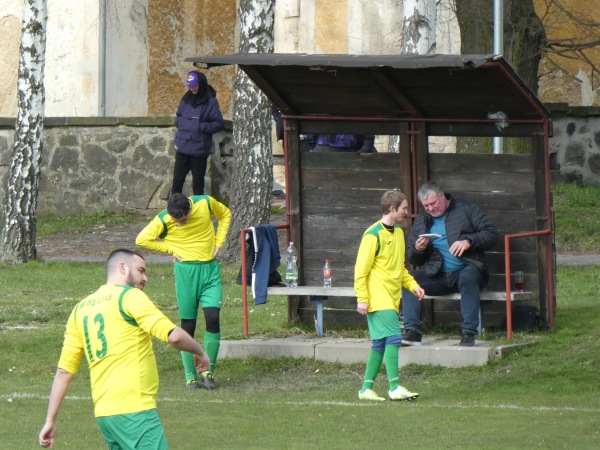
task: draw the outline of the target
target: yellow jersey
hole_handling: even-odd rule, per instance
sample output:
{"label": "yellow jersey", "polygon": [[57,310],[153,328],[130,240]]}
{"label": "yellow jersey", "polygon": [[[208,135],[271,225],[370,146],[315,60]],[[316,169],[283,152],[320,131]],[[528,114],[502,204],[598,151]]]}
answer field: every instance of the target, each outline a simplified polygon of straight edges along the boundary
{"label": "yellow jersey", "polygon": [[[138,234],[135,245],[155,251],[166,253],[179,257],[183,262],[196,261],[212,261],[215,246],[222,247],[225,241],[231,220],[231,212],[227,207],[208,195],[188,197],[192,205],[190,216],[186,223],[181,226],[175,222],[165,209],[153,218],[153,220]],[[211,219],[212,215],[218,219],[217,233]]]}
{"label": "yellow jersey", "polygon": [[403,229],[395,226],[393,233],[387,230],[380,220],[367,229],[363,235],[358,252],[355,266],[354,281],[354,288],[358,303],[368,303],[368,312],[392,309],[399,311],[402,286],[411,291],[419,285],[405,268],[405,245]]}
{"label": "yellow jersey", "polygon": [[77,304],[70,315],[66,328],[64,342],[58,367],[72,374],[77,373],[84,353],[87,360],[90,372],[92,394],[96,417],[108,416],[132,413],[156,408],[156,395],[159,385],[158,372],[151,337],[167,342],[169,333],[175,328],[173,322],[166,317],[140,289],[112,284],[102,286],[95,292]]}

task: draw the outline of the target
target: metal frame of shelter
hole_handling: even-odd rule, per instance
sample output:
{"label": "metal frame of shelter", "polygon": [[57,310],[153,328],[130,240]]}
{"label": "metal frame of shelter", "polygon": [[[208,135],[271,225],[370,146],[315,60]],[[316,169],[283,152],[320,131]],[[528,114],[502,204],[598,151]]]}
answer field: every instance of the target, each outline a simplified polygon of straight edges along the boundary
{"label": "metal frame of shelter", "polygon": [[512,338],[511,275],[511,259],[510,244],[512,240],[533,236],[537,240],[539,272],[539,304],[545,304],[547,326],[553,327],[555,308],[553,231],[553,221],[550,185],[549,138],[552,134],[552,124],[549,112],[500,55],[333,55],[273,54],[239,54],[185,58],[197,67],[207,68],[237,64],[281,111],[284,118],[284,150],[288,238],[302,248],[300,187],[301,177],[299,141],[302,134],[343,133],[351,129],[353,133],[400,136],[399,159],[402,173],[400,190],[411,194],[413,209],[418,205],[417,190],[419,185],[429,177],[428,136],[521,137],[531,138],[535,170],[535,230],[505,235],[505,257],[507,338]]}

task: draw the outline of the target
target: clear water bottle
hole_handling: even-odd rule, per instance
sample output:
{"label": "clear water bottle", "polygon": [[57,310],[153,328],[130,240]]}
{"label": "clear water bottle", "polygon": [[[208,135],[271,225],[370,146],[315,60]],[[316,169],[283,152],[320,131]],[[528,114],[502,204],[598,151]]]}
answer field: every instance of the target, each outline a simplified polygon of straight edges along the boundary
{"label": "clear water bottle", "polygon": [[323,287],[326,288],[330,288],[332,285],[332,275],[331,262],[328,258],[327,260],[326,258],[323,270]]}
{"label": "clear water bottle", "polygon": [[286,265],[285,278],[287,287],[298,287],[298,272],[297,259],[298,255],[297,251],[292,242],[291,241],[286,251]]}

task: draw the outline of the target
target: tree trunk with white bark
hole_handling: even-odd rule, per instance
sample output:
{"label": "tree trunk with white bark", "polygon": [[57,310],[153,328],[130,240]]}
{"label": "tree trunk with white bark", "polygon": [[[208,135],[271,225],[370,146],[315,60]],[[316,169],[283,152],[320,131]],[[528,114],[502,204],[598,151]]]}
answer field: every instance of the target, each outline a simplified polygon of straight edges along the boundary
{"label": "tree trunk with white bark", "polygon": [[[401,55],[420,55],[435,54],[436,50],[436,25],[437,19],[436,0],[404,0],[403,7],[402,46],[401,51]],[[392,153],[399,153],[399,136],[390,136],[388,151]]]}
{"label": "tree trunk with white bark", "polygon": [[14,143],[3,204],[2,222],[0,232],[0,262],[12,264],[26,263],[36,257],[35,239],[36,235],[36,216],[41,160],[43,145],[43,125],[45,94],[43,81],[44,73],[46,38],[47,9],[46,0],[25,0],[18,74],[18,107]]}
{"label": "tree trunk with white bark", "polygon": [[436,25],[437,17],[435,0],[405,0],[403,7],[402,53],[404,55],[416,54],[423,55],[436,54]]}
{"label": "tree trunk with white bark", "polygon": [[[227,241],[223,249],[222,258],[230,263],[240,259],[240,232],[243,228],[268,223],[270,216],[270,204],[273,180],[273,159],[272,155],[270,103],[266,97],[247,76],[242,70],[238,69],[234,92],[234,112],[233,123],[234,157],[232,175],[230,208],[232,212],[232,219]],[[239,0],[240,34],[240,53],[272,53],[274,49],[274,0]]]}

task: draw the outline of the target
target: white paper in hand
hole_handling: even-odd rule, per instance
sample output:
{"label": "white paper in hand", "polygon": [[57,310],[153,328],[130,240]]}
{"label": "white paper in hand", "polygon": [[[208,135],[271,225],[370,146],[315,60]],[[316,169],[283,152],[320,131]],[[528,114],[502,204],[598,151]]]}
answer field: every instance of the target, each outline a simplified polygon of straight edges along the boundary
{"label": "white paper in hand", "polygon": [[419,237],[423,237],[431,239],[439,238],[443,237],[441,235],[433,233],[429,233],[431,234],[423,234],[419,235]]}

